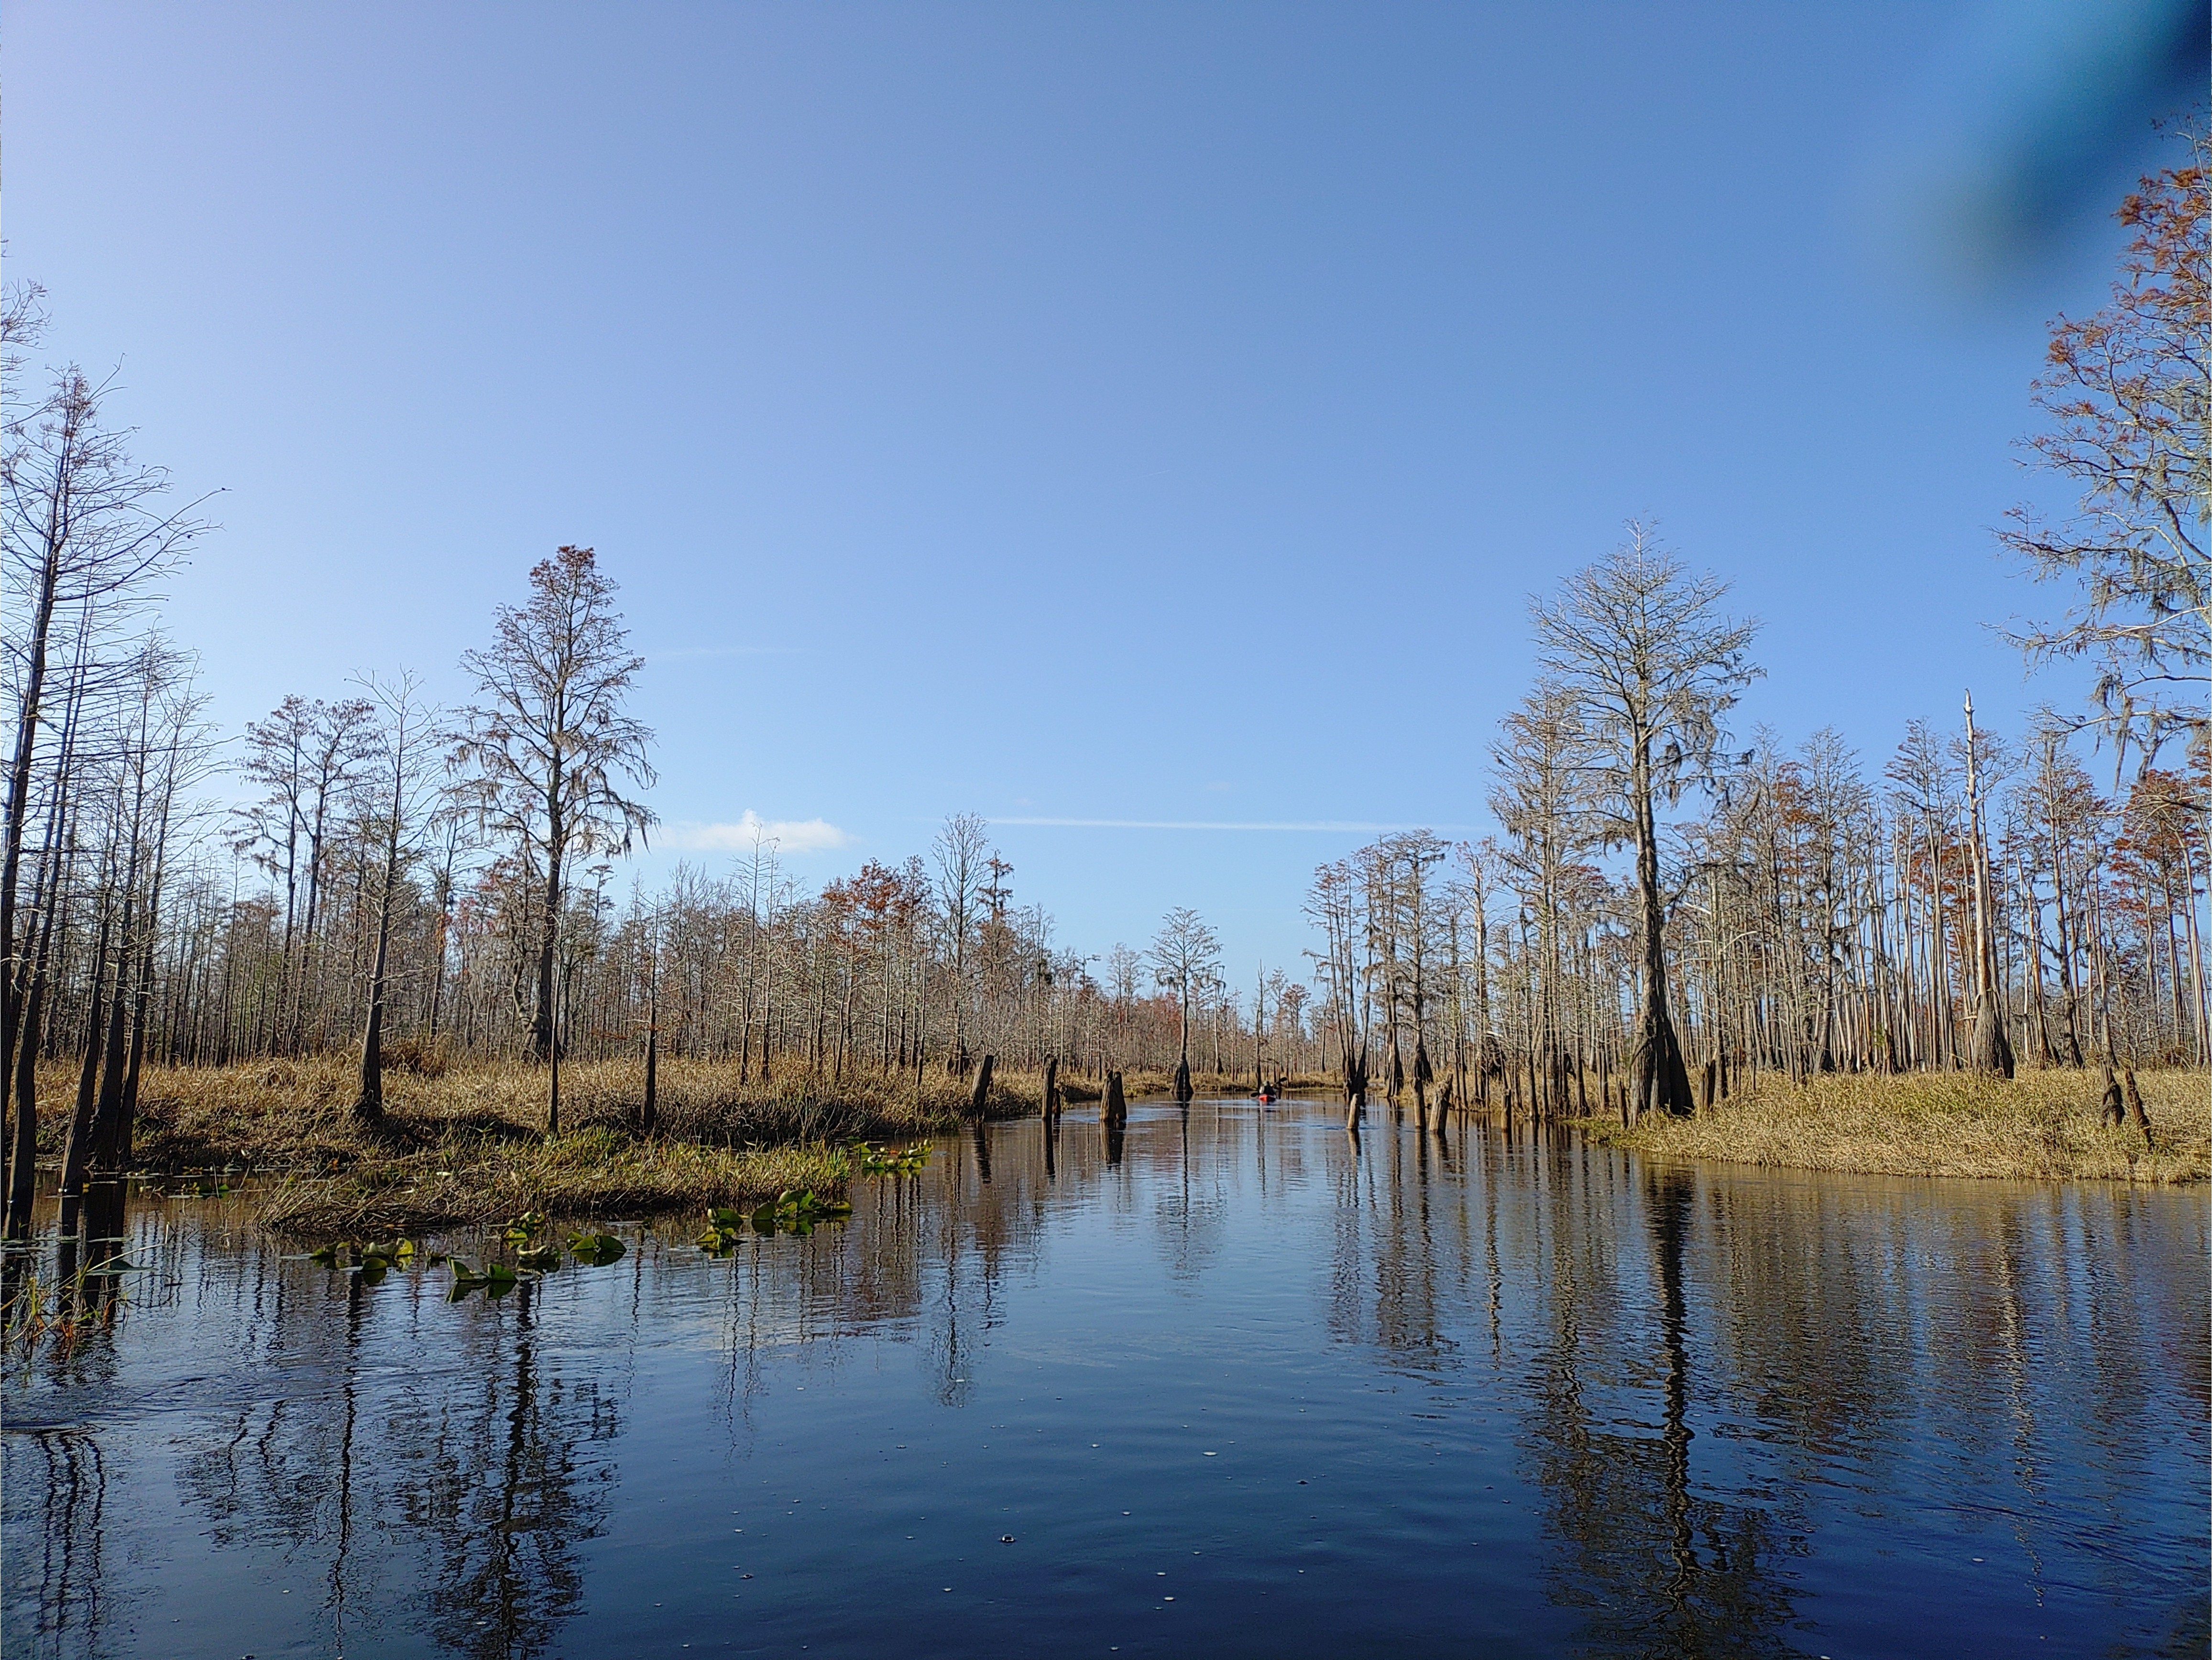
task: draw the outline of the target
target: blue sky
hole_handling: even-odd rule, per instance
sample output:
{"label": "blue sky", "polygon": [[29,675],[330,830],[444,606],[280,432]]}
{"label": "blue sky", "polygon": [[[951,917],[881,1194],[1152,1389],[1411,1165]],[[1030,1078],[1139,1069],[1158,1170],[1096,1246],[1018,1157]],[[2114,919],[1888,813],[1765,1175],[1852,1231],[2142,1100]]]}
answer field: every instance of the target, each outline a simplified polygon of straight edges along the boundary
{"label": "blue sky", "polygon": [[1610,547],[1632,514],[1733,582],[1769,672],[1742,712],[1792,738],[1832,723],[1878,764],[1912,714],[1952,720],[1964,685],[2001,730],[2071,684],[2034,682],[1984,625],[2046,604],[1999,560],[1990,530],[2037,485],[2015,460],[2048,318],[2100,302],[2118,238],[2102,216],[2152,150],[2128,137],[2065,153],[2070,192],[2027,256],[1984,269],[1912,241],[1908,185],[1999,120],[1987,111],[2077,52],[2045,38],[2068,8],[1154,5],[132,7],[16,0],[5,20],[7,271],[51,290],[51,355],[118,372],[112,410],[222,524],[173,587],[170,627],[203,655],[216,716],[233,728],[290,692],[335,695],[349,671],[413,666],[458,698],[455,660],[556,544],[596,545],[649,662],[639,707],[658,732],[664,852],[716,862],[744,814],[793,825],[790,863],[808,881],[921,848],[945,813],[979,811],[1066,942],[1100,952],[1187,903],[1218,922],[1237,970],[1296,956],[1310,871],[1387,824],[1478,827],[1492,730],[1528,683],[1525,595]]}

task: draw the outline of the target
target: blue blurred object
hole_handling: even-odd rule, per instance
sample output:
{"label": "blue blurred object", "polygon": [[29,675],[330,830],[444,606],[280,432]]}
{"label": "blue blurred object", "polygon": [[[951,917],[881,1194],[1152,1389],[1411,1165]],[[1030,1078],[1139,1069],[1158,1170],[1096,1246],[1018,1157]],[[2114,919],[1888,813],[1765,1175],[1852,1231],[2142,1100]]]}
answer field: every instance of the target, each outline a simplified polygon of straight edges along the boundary
{"label": "blue blurred object", "polygon": [[2061,246],[2085,219],[2109,211],[2158,122],[2201,112],[2206,104],[2212,17],[2203,0],[1994,0],[1970,9],[1952,44],[1933,62],[1877,162],[1875,211],[1911,265],[1972,290],[1993,286]]}

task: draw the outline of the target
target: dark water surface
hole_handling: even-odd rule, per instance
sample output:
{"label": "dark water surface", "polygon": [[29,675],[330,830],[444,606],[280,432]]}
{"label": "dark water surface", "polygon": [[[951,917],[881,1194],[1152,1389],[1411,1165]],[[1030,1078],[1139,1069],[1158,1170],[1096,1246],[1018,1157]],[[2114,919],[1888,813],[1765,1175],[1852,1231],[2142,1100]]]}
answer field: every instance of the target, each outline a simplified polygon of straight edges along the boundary
{"label": "dark water surface", "polygon": [[860,1183],[852,1223],[703,1256],[685,1223],[641,1231],[617,1265],[562,1269],[499,1303],[447,1304],[443,1268],[362,1286],[253,1232],[235,1200],[146,1201],[132,1209],[129,1299],[112,1333],[8,1378],[4,1404],[4,1652],[28,1656],[1330,1655],[1859,1656],[2203,1654],[2208,1562],[2207,1212],[2202,1195],[1651,1167],[1573,1140],[1468,1129],[1442,1146],[1375,1113],[1357,1151],[1324,1108],[1139,1107],[1119,1150],[1090,1118],[1007,1123],[941,1146],[924,1176]]}

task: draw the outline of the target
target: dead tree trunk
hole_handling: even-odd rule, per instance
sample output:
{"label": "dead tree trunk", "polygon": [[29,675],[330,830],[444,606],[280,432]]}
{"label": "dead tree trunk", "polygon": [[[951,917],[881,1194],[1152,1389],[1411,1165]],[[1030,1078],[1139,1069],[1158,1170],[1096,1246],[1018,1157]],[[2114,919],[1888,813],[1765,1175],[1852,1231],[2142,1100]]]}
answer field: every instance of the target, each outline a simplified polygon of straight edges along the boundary
{"label": "dead tree trunk", "polygon": [[984,1115],[988,1102],[994,1061],[994,1055],[987,1053],[981,1056],[969,1103],[969,1114],[978,1120]]}
{"label": "dead tree trunk", "polygon": [[2117,1128],[2125,1122],[2124,1098],[2121,1087],[2116,1079],[2110,1061],[2100,1063],[2100,1120],[2110,1126]]}
{"label": "dead tree trunk", "polygon": [[2151,1128],[2133,1069],[2130,1067],[2124,1071],[2124,1098],[2128,1122],[2142,1135],[2147,1151],[2154,1146]]}

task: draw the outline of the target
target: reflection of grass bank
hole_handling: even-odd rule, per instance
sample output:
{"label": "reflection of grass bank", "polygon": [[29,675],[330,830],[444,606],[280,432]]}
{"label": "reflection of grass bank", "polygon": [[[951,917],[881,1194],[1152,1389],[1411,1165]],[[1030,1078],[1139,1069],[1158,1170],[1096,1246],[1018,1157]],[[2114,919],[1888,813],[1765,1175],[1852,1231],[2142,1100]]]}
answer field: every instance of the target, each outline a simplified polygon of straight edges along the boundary
{"label": "reflection of grass bank", "polygon": [[1648,1118],[1632,1129],[1609,1121],[1587,1120],[1583,1126],[1597,1140],[1665,1158],[1723,1159],[1771,1166],[1880,1174],[2130,1180],[2162,1183],[2204,1180],[2212,1171],[2212,1122],[2206,1073],[2180,1069],[2137,1074],[2153,1132],[2148,1148],[2139,1129],[2109,1128],[2100,1120],[2095,1073],[2027,1070],[2011,1082],[1954,1073],[1832,1075],[1796,1085],[1772,1078],[1692,1119]]}

